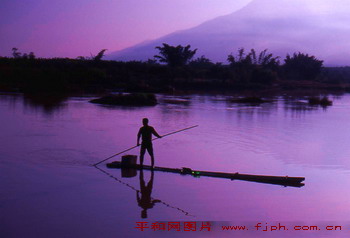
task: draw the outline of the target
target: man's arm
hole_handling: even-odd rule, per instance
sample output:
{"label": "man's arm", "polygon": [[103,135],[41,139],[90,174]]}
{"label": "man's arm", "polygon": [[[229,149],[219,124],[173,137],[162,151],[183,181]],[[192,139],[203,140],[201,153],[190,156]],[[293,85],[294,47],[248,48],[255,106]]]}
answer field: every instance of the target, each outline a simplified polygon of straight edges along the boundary
{"label": "man's arm", "polygon": [[142,133],[141,132],[141,127],[137,135],[137,145],[138,147],[140,145],[139,140],[140,142],[140,138]]}
{"label": "man's arm", "polygon": [[161,136],[157,133],[153,127],[152,128],[152,134],[158,137],[158,138],[162,138],[162,136]]}

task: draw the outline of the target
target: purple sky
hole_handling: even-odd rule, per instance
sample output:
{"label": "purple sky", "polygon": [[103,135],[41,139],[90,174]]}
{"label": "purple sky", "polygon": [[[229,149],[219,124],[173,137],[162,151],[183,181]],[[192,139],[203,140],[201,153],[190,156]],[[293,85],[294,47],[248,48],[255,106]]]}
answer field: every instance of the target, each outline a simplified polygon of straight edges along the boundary
{"label": "purple sky", "polygon": [[157,0],[36,0],[0,0],[0,56],[10,56],[12,47],[17,47],[19,51],[28,53],[32,50],[38,57],[65,57],[90,56],[90,53],[95,54],[100,50],[106,48],[110,52],[122,49],[144,41],[154,39],[172,32],[193,27],[207,20],[230,13],[246,5],[250,0]]}
{"label": "purple sky", "polygon": [[[175,31],[191,28],[211,19],[234,12],[248,4],[252,0],[123,0],[0,0],[0,56],[10,56],[12,47],[17,47],[20,52],[28,53],[32,51],[39,57],[71,57],[96,55],[102,49],[108,49],[107,54],[149,40],[155,39]],[[254,13],[269,17],[269,11],[285,16],[289,13],[296,14],[292,9],[302,5],[307,12],[312,14],[335,13],[350,13],[350,0],[257,0],[265,10],[261,12]],[[335,28],[349,29],[347,21],[332,22]],[[336,48],[334,52],[340,51]],[[324,22],[318,24],[322,26]]]}

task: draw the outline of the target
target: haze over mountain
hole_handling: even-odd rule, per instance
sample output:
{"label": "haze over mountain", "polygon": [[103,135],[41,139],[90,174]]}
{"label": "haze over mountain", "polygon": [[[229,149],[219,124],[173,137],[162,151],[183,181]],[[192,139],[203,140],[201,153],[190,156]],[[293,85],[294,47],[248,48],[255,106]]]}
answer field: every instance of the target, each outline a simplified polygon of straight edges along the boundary
{"label": "haze over mountain", "polygon": [[154,48],[164,43],[172,45],[191,45],[193,49],[198,48],[196,56],[204,55],[214,62],[226,62],[228,54],[237,52],[238,48],[262,50],[267,49],[275,55],[284,58],[287,53],[301,52],[314,55],[318,58],[324,60],[326,65],[350,65],[350,18],[349,14],[350,6],[342,1],[338,0],[332,1],[316,0],[254,0],[242,9],[231,14],[208,21],[196,27],[186,30],[176,32],[155,40],[150,41],[107,55],[106,59],[121,60],[146,60],[151,58],[159,52]]}

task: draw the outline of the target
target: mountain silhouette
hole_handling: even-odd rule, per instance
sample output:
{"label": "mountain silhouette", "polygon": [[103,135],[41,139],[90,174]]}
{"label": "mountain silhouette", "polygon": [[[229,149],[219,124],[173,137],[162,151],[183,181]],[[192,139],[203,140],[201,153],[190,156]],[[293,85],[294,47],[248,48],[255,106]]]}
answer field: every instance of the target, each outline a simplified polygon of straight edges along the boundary
{"label": "mountain silhouette", "polygon": [[321,0],[308,2],[304,0],[255,0],[234,13],[207,21],[196,27],[176,32],[157,39],[145,42],[110,54],[105,58],[115,60],[146,60],[151,58],[159,52],[154,48],[165,43],[172,45],[191,45],[193,49],[198,48],[196,56],[203,55],[215,62],[227,63],[226,59],[228,54],[237,52],[238,48],[244,48],[248,50],[253,48],[259,51],[266,49],[275,55],[284,58],[288,53],[301,52],[314,55],[319,59],[324,60],[326,65],[350,65],[350,59],[348,49],[350,49],[350,15],[348,14],[349,6],[341,6],[337,8],[332,8],[332,4],[345,4],[340,0],[330,1]]}

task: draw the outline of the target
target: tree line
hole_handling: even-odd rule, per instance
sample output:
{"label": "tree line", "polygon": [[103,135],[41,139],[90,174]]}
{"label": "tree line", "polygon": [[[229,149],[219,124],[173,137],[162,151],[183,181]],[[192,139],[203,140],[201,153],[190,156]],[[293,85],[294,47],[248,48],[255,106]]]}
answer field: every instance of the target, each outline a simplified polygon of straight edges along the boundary
{"label": "tree line", "polygon": [[[296,88],[308,85],[308,87],[319,87],[322,83],[323,87],[344,88],[344,84],[350,83],[350,68],[346,67],[340,68],[327,68],[323,66],[323,61],[318,59],[314,56],[299,52],[286,56],[282,64],[280,58],[265,50],[257,52],[253,49],[246,51],[242,48],[238,50],[236,54],[229,54],[227,58],[228,64],[214,63],[204,56],[195,58],[198,49],[191,49],[190,45],[184,46],[180,45],[172,46],[165,43],[156,47],[159,53],[147,61],[131,61],[127,62],[102,60],[107,49],[101,50],[96,56],[86,57],[80,57],[76,59],[62,58],[55,58],[51,59],[37,58],[33,52],[21,54],[16,47],[12,49],[13,58],[0,57],[0,90],[17,90],[23,92],[93,92],[120,90],[133,91],[161,92],[176,89],[184,90],[188,89],[201,90],[221,89],[232,90],[269,88],[273,87],[286,88]],[[301,83],[306,81],[314,83]]]}
{"label": "tree line", "polygon": [[[244,48],[239,48],[237,55],[229,54],[227,60],[232,68],[236,70],[239,74],[244,75],[258,71],[263,74],[263,70],[268,71],[278,71],[281,65],[279,56],[274,56],[265,49],[258,54],[253,48],[247,53]],[[292,56],[288,54],[284,60],[283,69],[288,79],[299,80],[313,80],[320,74],[323,67],[323,61],[318,59],[314,56],[313,56],[299,52],[292,55]],[[190,50],[191,45],[183,46],[180,45],[176,46],[171,46],[164,43],[162,47],[156,47],[159,51],[160,55],[153,56],[160,61],[158,62],[163,62],[172,67],[182,67],[186,65],[205,68],[214,64],[209,59],[204,56],[202,56],[194,60],[192,60],[198,49]],[[259,78],[259,76],[257,75],[250,75],[254,78]]]}

